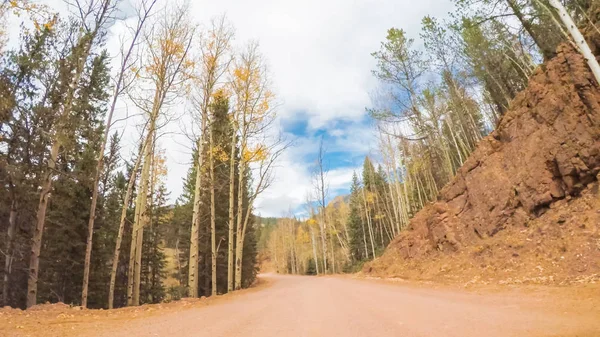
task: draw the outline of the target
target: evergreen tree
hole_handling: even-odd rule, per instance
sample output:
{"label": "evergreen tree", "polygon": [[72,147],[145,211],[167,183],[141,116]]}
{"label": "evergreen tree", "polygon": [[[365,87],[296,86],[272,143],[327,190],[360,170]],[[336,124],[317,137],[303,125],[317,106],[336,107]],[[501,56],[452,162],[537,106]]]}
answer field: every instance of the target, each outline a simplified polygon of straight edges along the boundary
{"label": "evergreen tree", "polygon": [[83,262],[85,254],[86,228],[86,218],[89,218],[89,200],[91,196],[93,169],[102,131],[102,122],[105,110],[104,102],[107,98],[108,73],[107,62],[107,55],[104,53],[94,58],[83,77],[83,82],[75,100],[73,113],[68,122],[72,131],[69,138],[62,141],[63,147],[57,166],[60,174],[55,182],[47,213],[47,223],[42,251],[38,284],[40,291],[37,298],[42,302],[54,300],[69,303],[79,303],[77,292],[80,292],[83,275]]}
{"label": "evergreen tree", "polygon": [[368,249],[366,249],[366,240],[365,225],[361,216],[361,203],[360,184],[356,172],[354,172],[352,180],[350,199],[350,212],[347,225],[349,230],[349,243],[351,254],[355,262],[368,259]]}
{"label": "evergreen tree", "polygon": [[[231,140],[234,132],[230,118],[229,104],[226,96],[214,100],[210,107],[210,124],[213,140],[212,147],[204,147],[202,156],[204,156],[202,170],[200,238],[198,283],[199,293],[207,296],[211,294],[212,287],[211,248],[211,223],[210,168],[209,151],[214,151],[213,156],[215,199],[215,234],[217,250],[217,293],[227,293],[227,263],[229,199],[230,151]],[[169,241],[171,246],[177,243],[182,267],[179,276],[182,287],[187,279],[189,254],[189,236],[191,225],[192,206],[195,186],[196,168],[192,165],[184,182],[184,192],[179,198],[173,212],[174,227],[177,233],[173,232],[172,237]],[[250,285],[256,277],[256,258],[257,250],[256,246],[255,227],[251,225],[248,229],[244,242],[242,273],[244,286]],[[244,210],[249,207],[247,198],[249,178],[241,183],[245,185],[243,206]],[[234,191],[238,191],[238,183],[239,161],[235,159],[235,185]],[[196,163],[197,150],[193,152],[192,162]],[[252,216],[249,223],[254,225],[254,220]],[[239,155],[239,148],[235,153],[236,159]],[[233,200],[238,200],[236,195]]]}

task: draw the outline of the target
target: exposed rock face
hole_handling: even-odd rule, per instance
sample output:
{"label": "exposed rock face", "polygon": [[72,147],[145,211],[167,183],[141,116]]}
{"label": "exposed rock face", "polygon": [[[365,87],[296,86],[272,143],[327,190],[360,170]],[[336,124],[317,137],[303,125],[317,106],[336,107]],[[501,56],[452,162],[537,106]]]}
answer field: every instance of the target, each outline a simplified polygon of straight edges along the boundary
{"label": "exposed rock face", "polygon": [[441,192],[438,202],[427,206],[412,219],[408,229],[400,234],[389,246],[381,259],[365,266],[364,271],[377,273],[388,267],[389,263],[402,263],[407,260],[427,257],[431,253],[450,253],[459,251],[466,247],[479,244],[508,228],[525,225],[544,214],[556,201],[577,196],[586,188],[596,182],[600,167],[600,91],[582,57],[567,47],[560,47],[557,57],[538,69],[531,78],[528,88],[519,94],[495,131],[481,141],[476,150],[465,163],[456,176]]}

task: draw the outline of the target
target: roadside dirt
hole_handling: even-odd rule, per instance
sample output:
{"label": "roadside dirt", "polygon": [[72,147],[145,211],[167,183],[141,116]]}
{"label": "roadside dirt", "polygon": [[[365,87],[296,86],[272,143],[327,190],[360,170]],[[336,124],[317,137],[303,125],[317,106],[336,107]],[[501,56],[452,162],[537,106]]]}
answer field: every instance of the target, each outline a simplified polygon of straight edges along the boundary
{"label": "roadside dirt", "polygon": [[97,336],[101,337],[162,336],[175,337],[198,336],[225,337],[242,336],[246,337],[293,336],[392,336],[415,337],[435,336],[454,337],[525,337],[591,337],[600,335],[600,295],[598,287],[585,286],[564,288],[556,287],[476,286],[467,290],[439,284],[434,285],[394,280],[369,280],[346,277],[323,276],[319,277],[284,276],[270,274],[261,276],[262,283],[258,287],[232,295],[205,300],[185,301],[164,305],[106,311],[88,310],[71,313],[73,309],[54,307],[55,311],[26,311],[19,314],[3,312],[0,318],[0,336]]}
{"label": "roadside dirt", "polygon": [[523,285],[540,284],[564,286],[582,284],[600,284],[600,199],[595,190],[583,191],[580,197],[555,203],[551,207],[545,214],[520,226],[509,226],[493,236],[453,251],[433,250],[426,254],[405,257],[397,252],[393,242],[382,257],[365,267],[363,275],[377,277],[425,281],[463,286],[475,284]]}
{"label": "roadside dirt", "polygon": [[170,313],[200,308],[222,302],[230,301],[240,297],[269,287],[271,281],[267,278],[261,278],[250,288],[217,297],[187,298],[167,303],[146,305],[108,310],[98,309],[84,310],[80,307],[72,307],[63,303],[37,305],[27,310],[23,310],[6,307],[0,309],[0,336],[4,337],[21,336],[40,337],[73,336],[95,336],[101,331],[126,324],[135,320],[164,315]]}

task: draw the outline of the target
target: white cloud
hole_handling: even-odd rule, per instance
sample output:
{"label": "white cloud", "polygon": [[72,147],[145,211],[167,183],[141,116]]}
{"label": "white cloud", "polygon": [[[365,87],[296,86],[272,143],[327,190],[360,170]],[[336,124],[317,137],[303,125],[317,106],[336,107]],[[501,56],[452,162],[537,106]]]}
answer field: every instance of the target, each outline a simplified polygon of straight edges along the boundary
{"label": "white cloud", "polygon": [[[265,0],[225,0],[219,1],[195,0],[191,2],[191,18],[206,25],[210,18],[225,13],[237,30],[236,43],[239,47],[250,39],[258,40],[262,51],[268,60],[276,92],[282,104],[279,113],[281,120],[295,120],[301,111],[308,127],[308,135],[298,140],[297,147],[291,150],[280,160],[274,184],[257,203],[258,211],[265,215],[280,215],[290,209],[296,209],[304,202],[306,190],[310,187],[310,163],[304,159],[313,156],[319,141],[315,136],[317,129],[327,130],[333,140],[328,146],[329,152],[348,152],[347,160],[329,173],[332,192],[348,185],[354,168],[362,164],[353,162],[352,155],[366,155],[375,145],[373,130],[364,126],[365,108],[370,105],[369,93],[374,91],[376,83],[370,72],[375,65],[370,53],[379,49],[380,42],[385,38],[387,29],[393,26],[406,29],[409,36],[417,38],[420,28],[420,20],[424,15],[445,16],[451,6],[450,0],[309,0],[299,1]],[[170,125],[169,134],[161,139],[161,143],[166,149],[169,174],[167,186],[174,201],[182,190],[182,180],[189,166],[191,148],[189,140],[181,133],[180,125]],[[107,45],[112,53],[116,52],[120,27],[115,25]],[[130,151],[138,135],[137,131],[127,131],[125,150]],[[62,4],[61,0],[46,0],[53,5]],[[131,127],[136,123],[129,121],[127,127]]]}
{"label": "white cloud", "polygon": [[239,0],[219,1],[193,1],[194,16],[205,22],[211,17],[225,12],[237,29],[237,40],[241,43],[249,39],[259,39],[261,48],[268,59],[275,79],[276,90],[285,104],[281,112],[284,118],[298,110],[305,111],[309,117],[309,126],[313,128],[321,127],[333,119],[356,119],[363,116],[365,107],[369,105],[369,92],[376,86],[370,72],[375,65],[370,53],[379,49],[380,41],[385,37],[387,29],[393,26],[406,28],[411,36],[417,36],[421,18],[425,15],[445,15],[451,5],[449,0],[400,1],[396,0],[314,0],[296,1],[262,0],[249,1]]}
{"label": "white cloud", "polygon": [[[268,59],[278,94],[283,103],[279,113],[283,120],[297,120],[299,110],[307,120],[309,135],[297,140],[297,146],[289,151],[279,163],[276,180],[271,187],[257,203],[257,209],[264,215],[282,215],[301,206],[305,201],[305,195],[312,185],[310,178],[310,162],[305,158],[314,158],[319,139],[311,136],[316,129],[325,129],[335,139],[327,146],[329,152],[348,152],[350,157],[354,154],[363,155],[369,152],[375,144],[373,130],[360,122],[365,116],[365,107],[370,105],[369,93],[377,86],[370,72],[375,64],[370,53],[379,49],[380,42],[385,38],[387,29],[393,26],[405,28],[411,36],[417,37],[421,18],[426,15],[445,15],[451,4],[446,0],[401,1],[395,0],[327,0],[285,1],[267,0],[257,1],[227,0],[218,2],[198,1],[193,5],[203,20],[224,12],[237,28],[237,40],[258,39],[262,50]],[[353,158],[346,158],[349,162],[329,173],[332,194],[349,185],[353,170],[363,162],[351,162]],[[339,120],[352,122],[348,125],[335,126]]]}
{"label": "white cloud", "polygon": [[[286,155],[279,163],[279,166],[275,180],[269,189],[257,199],[256,204],[257,212],[264,216],[283,216],[287,215],[291,212],[302,212],[301,206],[307,202],[307,194],[314,195],[314,188],[312,174],[312,167],[311,163],[306,163],[293,160],[290,155]],[[332,198],[347,188],[351,180],[353,172],[359,168],[353,167],[344,167],[327,171],[327,182],[329,189],[329,198]]]}

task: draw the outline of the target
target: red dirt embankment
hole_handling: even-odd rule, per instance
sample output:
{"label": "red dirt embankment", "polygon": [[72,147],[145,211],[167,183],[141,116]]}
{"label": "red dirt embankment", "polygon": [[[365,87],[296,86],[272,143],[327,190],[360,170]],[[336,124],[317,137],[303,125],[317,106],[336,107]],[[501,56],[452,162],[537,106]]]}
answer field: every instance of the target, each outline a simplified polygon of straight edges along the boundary
{"label": "red dirt embankment", "polygon": [[598,192],[598,174],[600,170],[600,91],[582,57],[567,47],[561,47],[557,57],[538,69],[530,79],[529,87],[519,94],[495,131],[482,141],[454,178],[441,192],[438,202],[428,205],[413,218],[408,229],[400,234],[388,247],[383,256],[364,267],[363,272],[376,276],[492,283],[536,283],[563,284],[575,282],[593,282],[600,279],[600,196]]}

